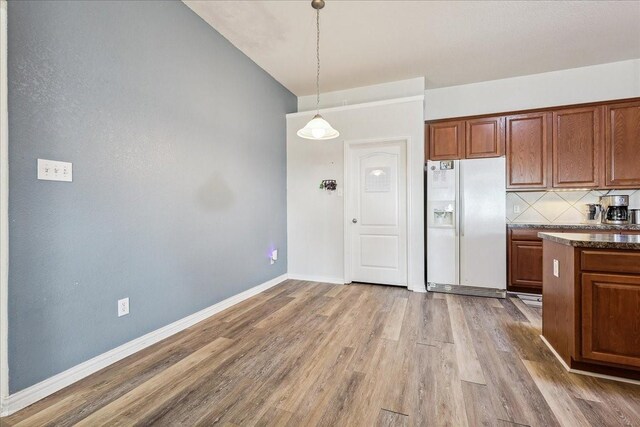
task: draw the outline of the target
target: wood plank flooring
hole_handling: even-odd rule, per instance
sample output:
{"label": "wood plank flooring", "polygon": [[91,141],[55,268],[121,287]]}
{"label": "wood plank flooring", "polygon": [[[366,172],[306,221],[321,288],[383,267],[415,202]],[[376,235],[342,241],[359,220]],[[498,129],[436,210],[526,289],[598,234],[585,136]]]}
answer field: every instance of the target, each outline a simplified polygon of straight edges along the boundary
{"label": "wood plank flooring", "polygon": [[244,426],[591,426],[640,426],[640,386],[566,373],[540,339],[540,311],[512,299],[500,300],[449,295],[412,293],[402,288],[356,284],[345,286],[289,280],[107,368],[1,421],[2,426],[203,425]]}

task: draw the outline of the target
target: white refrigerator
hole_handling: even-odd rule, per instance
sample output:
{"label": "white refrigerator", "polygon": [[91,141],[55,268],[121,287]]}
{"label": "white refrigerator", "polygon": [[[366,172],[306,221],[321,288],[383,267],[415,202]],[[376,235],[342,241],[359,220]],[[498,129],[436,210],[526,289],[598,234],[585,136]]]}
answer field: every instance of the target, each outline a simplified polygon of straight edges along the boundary
{"label": "white refrigerator", "polygon": [[505,157],[496,158],[442,161],[428,161],[426,167],[426,219],[427,289],[431,291],[495,297],[504,297],[506,288],[506,220]]}

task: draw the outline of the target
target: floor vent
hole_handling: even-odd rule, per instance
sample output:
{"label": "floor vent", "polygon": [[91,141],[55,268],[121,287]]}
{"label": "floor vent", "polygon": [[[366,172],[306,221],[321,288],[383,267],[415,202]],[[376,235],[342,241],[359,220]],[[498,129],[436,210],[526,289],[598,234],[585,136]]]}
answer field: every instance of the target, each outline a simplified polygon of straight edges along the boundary
{"label": "floor vent", "polygon": [[431,292],[436,292],[474,296],[496,298],[506,298],[506,291],[492,288],[476,287],[472,286],[439,284],[431,282],[427,282],[427,290]]}
{"label": "floor vent", "polygon": [[533,307],[542,307],[542,296],[540,295],[524,294],[517,294],[518,297],[525,305]]}

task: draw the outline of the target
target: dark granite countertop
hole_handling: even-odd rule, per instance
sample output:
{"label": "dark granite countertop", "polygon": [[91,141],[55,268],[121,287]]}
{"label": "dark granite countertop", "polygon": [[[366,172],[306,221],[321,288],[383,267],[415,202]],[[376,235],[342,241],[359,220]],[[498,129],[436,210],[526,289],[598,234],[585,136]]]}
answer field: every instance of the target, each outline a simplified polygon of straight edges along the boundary
{"label": "dark granite countertop", "polygon": [[553,233],[541,232],[537,235],[543,239],[548,240],[568,246],[590,248],[611,249],[619,249],[640,250],[640,235],[605,234],[571,233]]}
{"label": "dark granite countertop", "polygon": [[640,231],[640,224],[617,225],[603,224],[572,224],[568,225],[556,224],[531,224],[507,223],[508,228],[517,229],[529,228],[538,229],[556,229],[577,230],[575,229],[584,230],[636,230]]}

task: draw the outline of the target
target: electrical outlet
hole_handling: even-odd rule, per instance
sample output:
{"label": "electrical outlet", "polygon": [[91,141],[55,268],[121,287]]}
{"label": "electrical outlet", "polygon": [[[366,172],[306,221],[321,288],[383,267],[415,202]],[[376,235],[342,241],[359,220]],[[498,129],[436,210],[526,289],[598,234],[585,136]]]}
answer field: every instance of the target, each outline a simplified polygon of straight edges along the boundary
{"label": "electrical outlet", "polygon": [[37,159],[37,179],[42,180],[72,182],[72,164],[73,163],[42,159]]}
{"label": "electrical outlet", "polygon": [[121,317],[129,314],[129,299],[128,297],[123,299],[118,300],[118,317]]}
{"label": "electrical outlet", "polygon": [[554,259],[553,262],[553,274],[555,277],[559,277],[559,261],[556,259]]}
{"label": "electrical outlet", "polygon": [[522,211],[521,210],[520,205],[513,205],[513,213],[518,214]]}
{"label": "electrical outlet", "polygon": [[270,260],[270,264],[273,265],[277,261],[278,257],[278,251],[277,249],[273,249],[271,253]]}

